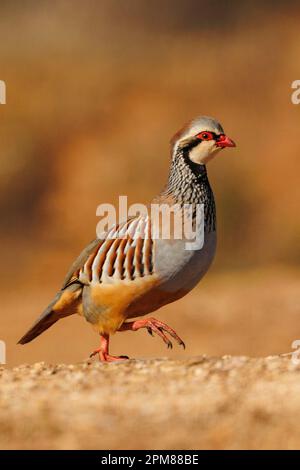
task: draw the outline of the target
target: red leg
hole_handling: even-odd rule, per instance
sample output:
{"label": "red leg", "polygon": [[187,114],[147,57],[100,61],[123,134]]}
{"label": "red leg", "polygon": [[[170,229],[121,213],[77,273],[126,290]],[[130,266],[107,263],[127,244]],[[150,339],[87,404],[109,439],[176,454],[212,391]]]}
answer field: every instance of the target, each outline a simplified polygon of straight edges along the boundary
{"label": "red leg", "polygon": [[118,331],[136,331],[142,328],[147,328],[148,332],[152,335],[154,333],[158,335],[164,341],[168,348],[172,348],[172,343],[168,337],[166,336],[165,332],[169,334],[175,341],[185,349],[185,344],[181,338],[177,334],[173,329],[166,324],[154,318],[147,318],[147,319],[130,322],[125,322]]}
{"label": "red leg", "polygon": [[109,355],[109,335],[105,334],[104,335],[100,335],[100,347],[91,353],[90,358],[98,354],[99,356],[99,360],[102,362],[111,362],[125,360],[129,358],[126,356],[115,356]]}

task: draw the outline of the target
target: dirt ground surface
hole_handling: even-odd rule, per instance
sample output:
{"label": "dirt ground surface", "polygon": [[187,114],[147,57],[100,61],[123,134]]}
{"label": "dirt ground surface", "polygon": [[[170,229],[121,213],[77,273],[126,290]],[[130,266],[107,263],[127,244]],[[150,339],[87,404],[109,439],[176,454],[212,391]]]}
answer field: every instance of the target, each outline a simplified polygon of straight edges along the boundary
{"label": "dirt ground surface", "polygon": [[270,449],[300,449],[300,365],[294,364],[290,355],[254,359],[240,356],[226,356],[219,358],[200,356],[181,360],[159,359],[141,359],[111,364],[91,363],[87,362],[74,365],[36,363],[32,365],[24,365],[10,369],[2,367],[0,371],[0,449],[7,449]]}
{"label": "dirt ground surface", "polygon": [[96,334],[82,318],[73,316],[59,322],[33,342],[25,346],[15,345],[19,338],[43,309],[55,291],[55,282],[49,281],[42,286],[39,275],[35,283],[24,280],[16,291],[14,283],[3,292],[0,322],[0,339],[5,341],[7,348],[6,365],[0,368],[0,449],[234,449],[300,448],[300,367],[291,362],[292,343],[300,338],[299,317],[299,270],[277,269],[210,274],[187,297],[156,312],[156,317],[174,327],[186,343],[186,351],[176,345],[169,351],[159,338],[148,335],[146,331],[118,333],[111,338],[111,354],[125,354],[132,358],[128,362],[119,364],[99,364],[96,357],[91,363],[85,359],[99,342]]}

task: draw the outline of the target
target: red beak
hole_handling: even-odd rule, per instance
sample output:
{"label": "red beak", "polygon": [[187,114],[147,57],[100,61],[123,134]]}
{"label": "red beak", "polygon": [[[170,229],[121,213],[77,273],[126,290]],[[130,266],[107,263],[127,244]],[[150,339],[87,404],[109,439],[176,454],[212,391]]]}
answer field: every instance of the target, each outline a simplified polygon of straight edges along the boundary
{"label": "red beak", "polygon": [[218,139],[216,143],[217,146],[222,148],[227,147],[236,147],[236,145],[234,141],[227,136],[225,135],[221,135]]}

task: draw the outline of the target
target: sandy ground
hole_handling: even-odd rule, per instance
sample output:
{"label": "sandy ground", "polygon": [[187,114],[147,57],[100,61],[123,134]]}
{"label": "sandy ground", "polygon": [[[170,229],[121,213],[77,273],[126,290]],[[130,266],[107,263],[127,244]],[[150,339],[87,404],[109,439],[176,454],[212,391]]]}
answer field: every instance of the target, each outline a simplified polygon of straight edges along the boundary
{"label": "sandy ground", "polygon": [[118,333],[111,340],[111,354],[126,354],[134,359],[122,364],[101,365],[96,360],[89,364],[85,359],[98,344],[98,337],[83,319],[75,316],[62,320],[27,346],[15,345],[18,339],[50,300],[55,290],[55,279],[41,284],[41,276],[18,284],[8,284],[2,295],[2,313],[0,317],[0,338],[7,344],[7,364],[0,369],[0,448],[9,449],[19,448],[82,449],[131,449],[135,448],[156,449],[243,449],[266,448],[300,448],[300,368],[292,364],[290,355],[282,355],[292,351],[292,342],[300,338],[299,311],[299,270],[279,268],[214,274],[207,276],[195,290],[181,300],[158,311],[155,316],[173,326],[186,342],[186,351],[174,344],[173,350],[168,350],[159,338],[151,338],[146,331]]}
{"label": "sandy ground", "polygon": [[243,356],[215,358],[202,356],[181,360],[155,359],[135,360],[115,364],[85,363],[74,365],[50,365],[39,363],[0,370],[0,448],[5,449],[107,449],[264,449],[268,448],[293,449],[300,448],[300,366],[294,365],[290,356],[277,356],[259,359],[251,359]]}

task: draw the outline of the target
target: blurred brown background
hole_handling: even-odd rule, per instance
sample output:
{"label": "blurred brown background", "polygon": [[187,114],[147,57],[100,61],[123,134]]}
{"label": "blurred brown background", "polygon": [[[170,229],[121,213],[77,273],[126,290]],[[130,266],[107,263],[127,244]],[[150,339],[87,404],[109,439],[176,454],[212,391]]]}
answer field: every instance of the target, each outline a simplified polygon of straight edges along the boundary
{"label": "blurred brown background", "polygon": [[219,240],[217,258],[207,277],[189,296],[157,313],[158,317],[169,322],[187,342],[187,352],[165,350],[164,345],[144,332],[117,334],[112,343],[113,352],[136,356],[246,354],[257,356],[289,351],[292,340],[300,338],[299,293],[300,231],[299,202],[300,141],[299,137],[300,107],[291,103],[291,82],[300,78],[300,7],[297,1],[253,1],[157,0],[45,1],[10,2],[2,0],[0,8],[1,21],[0,38],[0,78],[7,84],[7,104],[0,107],[1,163],[0,167],[1,241],[1,297],[0,338],[7,342],[8,365],[37,361],[80,362],[97,344],[98,340],[91,328],[80,318],[68,317],[25,348],[14,344],[50,301],[74,258],[95,234],[97,206],[102,202],[116,203],[119,195],[128,194],[130,202],[147,202],[164,184],[168,169],[168,140],[191,117],[203,114],[215,116],[238,145],[236,150],[223,152],[208,168],[217,201]]}

